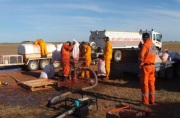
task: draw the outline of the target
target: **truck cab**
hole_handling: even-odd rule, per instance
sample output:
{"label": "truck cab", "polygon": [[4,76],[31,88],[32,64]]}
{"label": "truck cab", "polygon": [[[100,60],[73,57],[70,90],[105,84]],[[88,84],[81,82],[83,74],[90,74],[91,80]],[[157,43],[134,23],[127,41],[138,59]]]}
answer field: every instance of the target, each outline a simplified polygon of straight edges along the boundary
{"label": "truck cab", "polygon": [[140,31],[142,34],[147,32],[150,36],[150,38],[156,46],[156,48],[160,51],[162,47],[162,34],[158,32],[156,32],[152,29],[151,31],[146,31],[148,30],[144,31],[140,30]]}

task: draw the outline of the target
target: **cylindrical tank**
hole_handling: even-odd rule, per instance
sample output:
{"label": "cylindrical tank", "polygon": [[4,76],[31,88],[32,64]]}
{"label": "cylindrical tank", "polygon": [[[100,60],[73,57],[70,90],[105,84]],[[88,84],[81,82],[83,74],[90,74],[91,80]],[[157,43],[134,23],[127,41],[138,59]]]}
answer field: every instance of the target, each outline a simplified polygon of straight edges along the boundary
{"label": "cylindrical tank", "polygon": [[[24,55],[24,58],[40,58],[41,56],[40,46],[36,44],[22,44],[18,46],[18,54],[23,55]],[[56,51],[56,49],[55,45],[50,43],[46,43],[47,49],[48,54],[47,57],[52,57],[52,53],[55,49]]]}

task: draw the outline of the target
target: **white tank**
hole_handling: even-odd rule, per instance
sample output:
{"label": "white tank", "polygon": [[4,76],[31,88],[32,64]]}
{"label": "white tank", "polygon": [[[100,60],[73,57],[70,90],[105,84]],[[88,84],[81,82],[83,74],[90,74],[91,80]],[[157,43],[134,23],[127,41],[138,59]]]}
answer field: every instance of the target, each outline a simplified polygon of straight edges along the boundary
{"label": "white tank", "polygon": [[[36,44],[21,44],[20,46],[19,44],[18,50],[18,54],[25,56],[23,57],[26,58],[40,58],[41,56],[40,46]],[[51,58],[52,57],[52,53],[55,49],[56,51],[56,49],[55,45],[50,43],[46,43],[48,55],[46,56]]]}
{"label": "white tank", "polygon": [[[18,54],[32,54],[41,53],[40,48],[40,46],[36,44],[21,44],[18,48]],[[46,43],[47,47],[47,52],[50,53],[52,53],[55,49],[56,51],[56,49],[55,45],[50,43]]]}

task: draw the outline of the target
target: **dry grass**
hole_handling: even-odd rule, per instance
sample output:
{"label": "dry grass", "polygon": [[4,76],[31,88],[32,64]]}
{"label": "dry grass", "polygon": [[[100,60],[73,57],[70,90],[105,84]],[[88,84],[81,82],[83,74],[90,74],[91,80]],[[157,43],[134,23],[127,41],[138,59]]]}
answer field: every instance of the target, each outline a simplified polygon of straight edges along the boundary
{"label": "dry grass", "polygon": [[179,52],[180,54],[180,42],[163,42],[162,50],[163,49],[169,49],[167,50],[172,51]]}

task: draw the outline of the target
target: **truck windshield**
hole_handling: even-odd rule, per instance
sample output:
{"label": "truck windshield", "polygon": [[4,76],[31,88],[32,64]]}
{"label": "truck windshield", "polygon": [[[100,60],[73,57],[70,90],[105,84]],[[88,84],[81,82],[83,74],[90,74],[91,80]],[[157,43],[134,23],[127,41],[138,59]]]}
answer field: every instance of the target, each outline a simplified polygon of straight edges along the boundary
{"label": "truck windshield", "polygon": [[156,34],[156,40],[160,42],[161,42],[162,35],[160,34]]}

